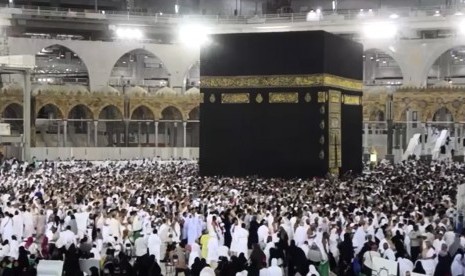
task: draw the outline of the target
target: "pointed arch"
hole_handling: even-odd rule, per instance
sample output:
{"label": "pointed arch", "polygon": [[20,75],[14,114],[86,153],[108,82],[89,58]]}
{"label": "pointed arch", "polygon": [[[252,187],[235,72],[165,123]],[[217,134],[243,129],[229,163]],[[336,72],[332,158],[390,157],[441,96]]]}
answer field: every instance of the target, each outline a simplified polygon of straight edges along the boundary
{"label": "pointed arch", "polygon": [[78,104],[72,107],[71,107],[67,117],[69,119],[85,119],[89,120],[94,119],[94,115],[91,109],[87,106],[83,104]]}
{"label": "pointed arch", "polygon": [[384,121],[385,119],[385,115],[384,111],[378,108],[377,108],[373,110],[372,110],[369,115],[369,121]]}
{"label": "pointed arch", "polygon": [[446,86],[450,84],[461,85],[465,84],[464,75],[465,77],[465,43],[461,43],[463,44],[453,46],[446,49],[441,53],[437,55],[433,61],[431,60],[427,64],[428,68],[426,73],[427,83],[430,86],[435,85],[442,86]]}
{"label": "pointed arch", "polygon": [[402,68],[397,59],[390,53],[379,48],[373,47],[374,48],[369,48],[364,51],[363,58],[364,65],[363,68],[363,77],[365,85],[384,85],[388,86],[393,85],[402,85],[404,76]]}
{"label": "pointed arch", "polygon": [[166,106],[161,112],[161,120],[183,120],[182,112],[177,107],[171,106]]}
{"label": "pointed arch", "polygon": [[453,114],[448,108],[443,106],[435,111],[432,118],[433,121],[442,122],[453,122],[454,120]]}
{"label": "pointed arch", "polygon": [[23,106],[20,104],[15,102],[7,105],[5,107],[2,111],[2,118],[7,119],[18,119],[23,118]]}
{"label": "pointed arch", "polygon": [[164,62],[155,53],[143,48],[135,48],[124,53],[117,59],[113,66],[109,77],[110,81],[109,82],[111,86],[122,87],[129,85],[136,85],[149,87],[166,86],[168,83],[170,73]]}
{"label": "pointed arch", "polygon": [[139,106],[135,108],[131,115],[131,120],[154,120],[155,118],[154,114],[151,109],[144,105],[139,105]]}
{"label": "pointed arch", "polygon": [[63,119],[64,117],[64,112],[56,105],[52,103],[48,103],[43,105],[38,109],[36,116],[37,119]]}
{"label": "pointed arch", "polygon": [[36,65],[32,73],[33,82],[37,84],[79,84],[88,86],[90,82],[89,77],[89,69],[81,57],[74,51],[68,47],[61,44],[53,44],[39,50],[35,55]]}
{"label": "pointed arch", "polygon": [[200,118],[200,110],[199,106],[194,107],[189,113],[188,116],[189,121],[190,120],[199,120]]}
{"label": "pointed arch", "polygon": [[117,107],[113,105],[108,105],[104,107],[99,111],[99,113],[98,118],[102,120],[116,120],[123,119],[123,116],[121,110]]}

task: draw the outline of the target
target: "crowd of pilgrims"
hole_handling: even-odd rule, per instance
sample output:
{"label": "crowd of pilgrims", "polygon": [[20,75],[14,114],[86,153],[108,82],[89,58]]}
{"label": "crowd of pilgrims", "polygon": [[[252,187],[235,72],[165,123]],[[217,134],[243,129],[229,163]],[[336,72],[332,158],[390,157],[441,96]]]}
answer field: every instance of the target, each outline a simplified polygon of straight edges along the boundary
{"label": "crowd of pilgrims", "polygon": [[423,163],[419,161],[408,161],[396,165],[382,164],[358,176],[345,175],[341,178],[330,177],[310,180],[261,179],[257,177],[237,178],[199,176],[197,163],[184,161],[162,162],[147,160],[89,162],[83,161],[22,163],[14,159],[7,159],[0,166],[0,275],[36,275],[37,265],[42,260],[64,260],[64,275],[82,275],[80,259],[95,260],[98,264],[89,270],[90,275],[165,275],[171,271],[176,275],[263,275],[268,276],[289,275],[372,275],[373,257],[379,257],[398,262],[398,276],[415,274],[463,276],[465,272],[465,237],[456,226],[457,218],[456,195],[458,186],[464,179],[465,165],[456,163]]}

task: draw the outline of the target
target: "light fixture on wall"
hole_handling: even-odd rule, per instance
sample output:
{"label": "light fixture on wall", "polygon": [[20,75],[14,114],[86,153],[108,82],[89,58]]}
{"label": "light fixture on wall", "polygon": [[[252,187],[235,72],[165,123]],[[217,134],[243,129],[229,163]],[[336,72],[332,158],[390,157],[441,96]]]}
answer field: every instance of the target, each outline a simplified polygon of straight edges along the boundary
{"label": "light fixture on wall", "polygon": [[370,23],[365,25],[363,28],[363,34],[365,38],[372,39],[390,39],[395,37],[397,33],[397,26],[391,22],[373,22],[375,23]]}
{"label": "light fixture on wall", "polygon": [[143,31],[137,28],[123,27],[117,27],[115,31],[118,38],[120,39],[131,40],[135,39],[136,40],[141,40],[143,37]]}
{"label": "light fixture on wall", "polygon": [[184,44],[189,46],[198,47],[206,44],[209,42],[209,38],[208,34],[209,32],[207,27],[203,25],[197,24],[188,24],[181,26],[179,30],[179,38],[180,42]]}

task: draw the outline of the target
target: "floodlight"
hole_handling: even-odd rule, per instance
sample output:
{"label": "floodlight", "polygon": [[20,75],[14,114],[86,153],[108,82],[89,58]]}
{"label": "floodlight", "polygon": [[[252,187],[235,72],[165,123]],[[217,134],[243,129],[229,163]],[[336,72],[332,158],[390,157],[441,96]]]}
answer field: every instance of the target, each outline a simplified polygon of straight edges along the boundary
{"label": "floodlight", "polygon": [[116,34],[118,38],[123,39],[134,39],[139,40],[143,38],[143,34],[141,30],[137,28],[129,28],[123,27],[119,27],[117,28],[116,29]]}
{"label": "floodlight", "polygon": [[179,38],[182,43],[190,46],[197,47],[201,46],[209,42],[208,31],[208,30],[205,26],[197,24],[188,24],[190,25],[185,25],[180,27],[179,34]]}
{"label": "floodlight", "polygon": [[363,29],[363,33],[366,38],[373,39],[386,39],[393,38],[395,37],[397,33],[397,29],[396,25],[389,22],[380,22],[376,23],[372,23],[365,25]]}

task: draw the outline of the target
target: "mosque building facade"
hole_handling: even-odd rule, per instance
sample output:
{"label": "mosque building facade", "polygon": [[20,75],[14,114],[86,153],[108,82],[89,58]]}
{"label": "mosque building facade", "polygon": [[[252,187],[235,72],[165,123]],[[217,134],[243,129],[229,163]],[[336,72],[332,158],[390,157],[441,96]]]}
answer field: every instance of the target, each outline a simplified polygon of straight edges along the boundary
{"label": "mosque building facade", "polygon": [[[391,152],[400,160],[406,155],[435,154],[438,145],[418,142],[422,145],[411,145],[410,139],[417,134],[432,134],[446,130],[447,144],[446,154],[462,155],[465,117],[465,10],[458,6],[452,6],[332,11],[315,11],[269,15],[213,16],[186,16],[157,13],[142,13],[20,8],[5,7],[0,9],[0,24],[3,28],[0,44],[0,55],[34,55],[36,67],[32,71],[32,96],[31,155],[43,159],[67,158],[94,159],[105,156],[117,159],[154,156],[194,158],[198,156],[199,134],[199,103],[203,100],[200,75],[200,43],[215,43],[208,40],[207,33],[262,32],[324,30],[358,41],[364,45],[363,115],[364,123],[364,149],[366,153],[376,151],[380,158]],[[2,74],[2,87],[0,91],[0,121],[11,125],[12,135],[22,135],[22,126],[23,85],[16,74]],[[11,155],[18,154],[14,146],[3,145],[3,151]]]}

